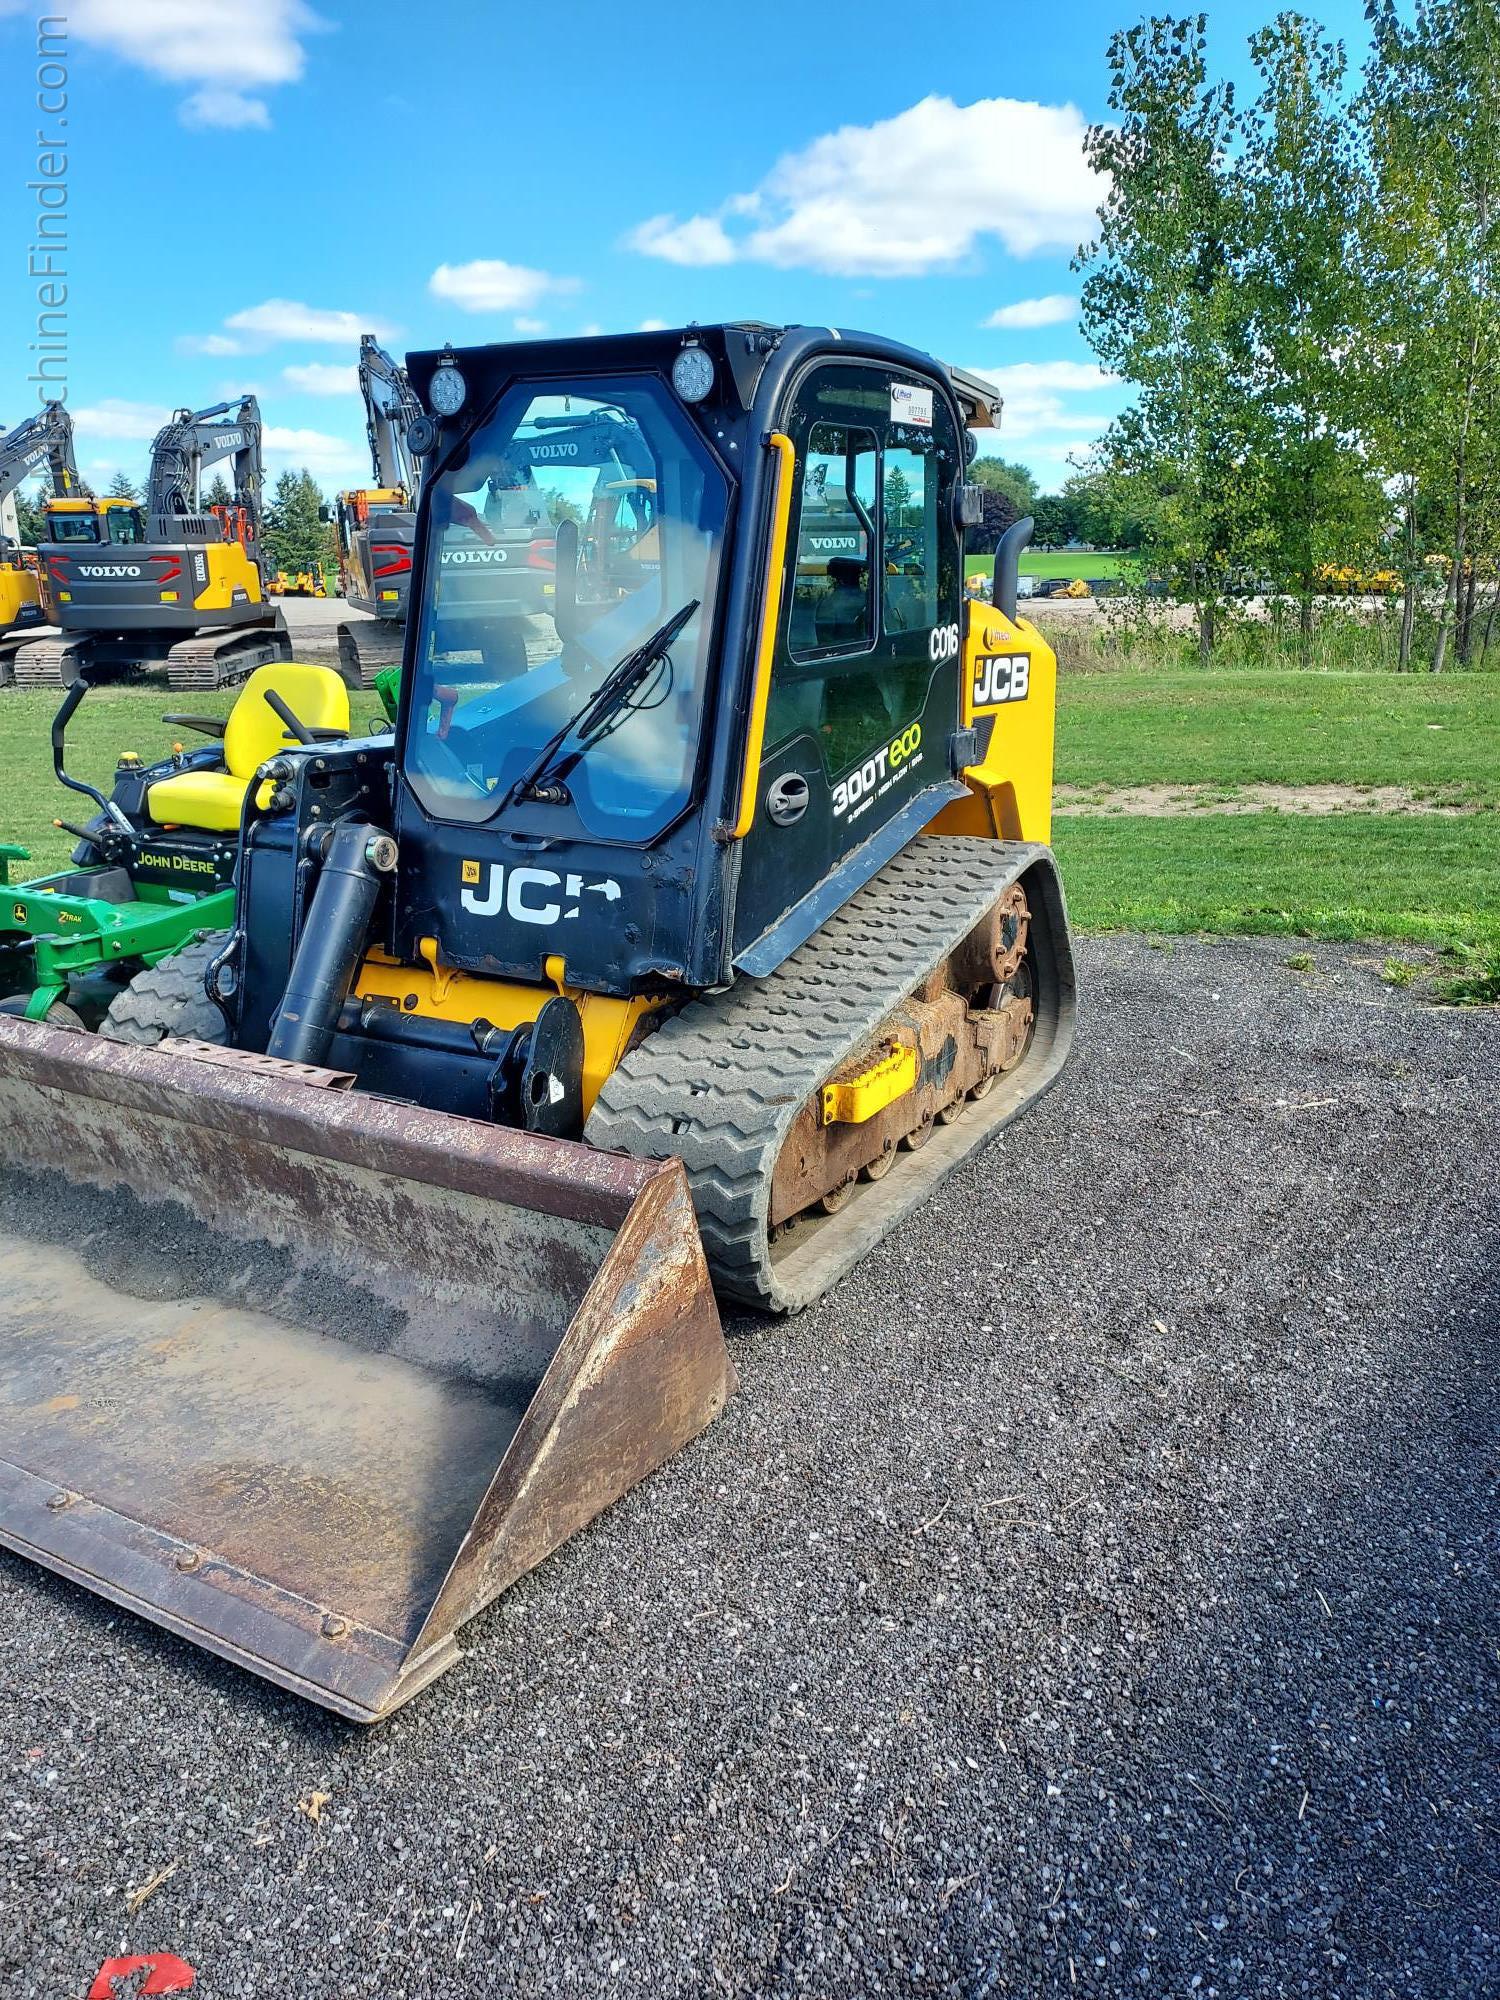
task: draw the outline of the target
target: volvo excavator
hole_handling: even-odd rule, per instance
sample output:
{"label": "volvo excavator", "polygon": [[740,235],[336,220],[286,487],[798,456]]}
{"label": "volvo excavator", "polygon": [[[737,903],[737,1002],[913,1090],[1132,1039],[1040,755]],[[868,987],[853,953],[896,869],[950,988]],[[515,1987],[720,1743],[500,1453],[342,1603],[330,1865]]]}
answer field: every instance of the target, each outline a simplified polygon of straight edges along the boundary
{"label": "volvo excavator", "polygon": [[[852,331],[742,323],[427,353],[409,356],[424,467],[394,731],[293,740],[171,803],[176,818],[236,829],[233,920],[134,983],[98,1038],[0,1020],[0,1543],[355,1721],[378,1720],[454,1664],[461,1624],[712,1421],[736,1386],[715,1300],[778,1313],[809,1307],[892,1231],[923,1232],[922,1205],[962,1161],[1000,1180],[1028,1169],[1002,1131],[1058,1077],[1076,1009],[1067,915],[1049,840],[1056,659],[1015,605],[1022,522],[997,552],[993,605],[964,597],[963,532],[977,514],[971,430],[999,420],[992,386],[900,343]],[[615,507],[583,505],[560,486],[545,503],[553,567],[521,661],[496,674],[462,585],[476,515],[519,532],[516,476],[534,441],[587,423],[622,444]]]}
{"label": "volvo excavator", "polygon": [[[289,658],[291,649],[283,612],[268,600],[261,544],[262,426],[257,398],[250,395],[200,411],[177,410],[153,442],[146,501],[101,503],[57,498],[46,509],[47,540],[39,549],[60,638],[32,641],[17,654],[14,673],[20,685],[55,685],[91,668],[163,670],[173,690],[200,690],[238,681],[261,665]],[[210,466],[227,462],[232,472],[232,501],[207,507],[201,499],[202,475]]]}
{"label": "volvo excavator", "polygon": [[[37,472],[46,472],[53,500],[78,499],[88,503],[92,498],[77,469],[71,419],[62,402],[48,402],[37,414],[0,436],[0,508],[6,507],[23,481]],[[12,658],[17,646],[49,623],[37,554],[23,550],[18,540],[0,532],[0,687],[12,678]]]}
{"label": "volvo excavator", "polygon": [[351,687],[372,686],[376,673],[399,665],[408,605],[419,482],[419,463],[408,444],[409,428],[424,415],[403,368],[368,334],[361,338],[357,377],[364,402],[374,486],[339,493],[336,511],[340,587],[347,606],[368,616],[338,626],[339,668]]}

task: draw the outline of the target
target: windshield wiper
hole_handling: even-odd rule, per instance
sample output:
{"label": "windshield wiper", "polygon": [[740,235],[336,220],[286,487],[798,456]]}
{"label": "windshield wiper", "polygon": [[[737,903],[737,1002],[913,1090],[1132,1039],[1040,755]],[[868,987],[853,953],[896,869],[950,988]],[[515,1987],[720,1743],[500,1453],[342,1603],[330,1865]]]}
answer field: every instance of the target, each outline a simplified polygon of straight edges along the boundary
{"label": "windshield wiper", "polygon": [[[620,710],[696,613],[702,601],[695,599],[688,602],[635,649],[615,665],[581,708],[560,727],[507,792],[501,810],[527,797],[549,803],[565,803],[568,795],[562,782],[595,742],[609,733]],[[576,747],[563,759],[557,754],[570,737],[577,737]],[[541,781],[551,773],[558,781],[555,787],[543,789]]]}

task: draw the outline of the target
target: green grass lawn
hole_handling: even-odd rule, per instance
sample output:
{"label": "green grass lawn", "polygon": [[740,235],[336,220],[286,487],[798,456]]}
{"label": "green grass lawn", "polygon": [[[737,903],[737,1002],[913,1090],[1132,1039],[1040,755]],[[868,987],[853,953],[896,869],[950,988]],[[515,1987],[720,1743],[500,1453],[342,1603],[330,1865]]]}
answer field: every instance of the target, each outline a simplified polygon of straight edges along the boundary
{"label": "green grass lawn", "polygon": [[[1500,810],[1459,817],[1269,814],[1161,819],[1118,816],[1057,820],[1055,835],[1076,920],[1087,928],[1284,932],[1467,944],[1500,955]],[[1283,783],[1395,784],[1500,808],[1500,677],[1236,673],[1064,677],[1060,690],[1057,777],[1073,785]],[[51,778],[48,732],[57,696],[0,693],[0,836],[32,847],[31,874],[63,864],[72,841],[51,827],[54,816],[88,817],[88,801],[64,795]],[[131,748],[148,760],[166,751],[176,734],[159,716],[176,707],[226,713],[230,695],[174,697],[166,689],[101,690],[87,698],[69,733],[69,767],[107,790],[118,750]]]}
{"label": "green grass lawn", "polygon": [[1053,835],[1074,922],[1087,929],[1306,935],[1342,939],[1376,938],[1475,948],[1489,959],[1500,953],[1500,814],[1444,819],[1349,814],[1309,817],[1266,813],[1231,817],[1058,819]]}
{"label": "green grass lawn", "polygon": [[[1079,576],[1087,580],[1119,577],[1130,559],[1116,552],[1088,552],[1076,550],[1042,551],[1032,548],[1021,553],[1019,574],[1036,577],[1073,579]],[[965,560],[965,576],[990,573],[993,567],[993,555],[968,555]]]}
{"label": "green grass lawn", "polygon": [[1420,792],[1500,804],[1500,675],[1263,673],[1238,671],[1179,675],[1120,674],[1059,679],[1057,781],[1082,786],[1164,783],[1229,785],[1240,783],[1404,785]]}

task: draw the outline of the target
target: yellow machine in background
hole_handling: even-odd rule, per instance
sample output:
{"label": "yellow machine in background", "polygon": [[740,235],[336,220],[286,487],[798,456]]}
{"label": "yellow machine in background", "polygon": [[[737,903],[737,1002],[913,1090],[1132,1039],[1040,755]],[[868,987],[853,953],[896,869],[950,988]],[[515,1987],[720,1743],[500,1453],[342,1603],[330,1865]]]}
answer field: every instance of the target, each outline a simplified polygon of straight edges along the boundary
{"label": "yellow machine in background", "polygon": [[[47,477],[54,501],[71,496],[88,496],[88,489],[77,472],[71,420],[64,405],[50,402],[36,415],[0,437],[0,524],[10,512],[18,486],[38,472]],[[51,615],[45,588],[45,575],[36,549],[23,547],[18,539],[0,530],[0,686],[10,679],[12,656],[16,648],[46,623]]]}

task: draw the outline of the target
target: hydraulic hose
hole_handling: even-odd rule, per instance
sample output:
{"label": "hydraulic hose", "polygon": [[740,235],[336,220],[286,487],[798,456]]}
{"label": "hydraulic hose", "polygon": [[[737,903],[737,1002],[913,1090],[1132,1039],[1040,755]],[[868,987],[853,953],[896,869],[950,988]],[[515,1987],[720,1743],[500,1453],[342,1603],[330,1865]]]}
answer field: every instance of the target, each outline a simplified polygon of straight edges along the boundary
{"label": "hydraulic hose", "polygon": [[291,1062],[325,1066],[340,1015],[362,958],[383,875],[396,863],[396,843],[389,834],[365,821],[344,820],[335,825],[325,840],[321,869],[268,1046],[268,1054]]}

